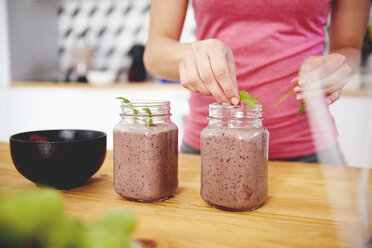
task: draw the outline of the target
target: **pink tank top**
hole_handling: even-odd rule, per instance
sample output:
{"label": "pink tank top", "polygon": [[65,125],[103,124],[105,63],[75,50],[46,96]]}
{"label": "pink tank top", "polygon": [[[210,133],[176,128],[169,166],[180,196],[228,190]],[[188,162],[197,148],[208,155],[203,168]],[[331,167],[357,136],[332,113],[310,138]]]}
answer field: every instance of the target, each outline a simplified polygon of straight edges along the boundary
{"label": "pink tank top", "polygon": [[[324,29],[331,6],[331,0],[236,0],[232,1],[214,0],[193,0],[196,23],[196,35],[198,40],[214,38],[221,40],[232,49],[236,65],[239,90],[246,90],[260,101],[263,107],[263,124],[270,132],[269,153],[269,159],[294,157],[310,154],[328,147],[335,143],[335,140],[327,140],[323,133],[312,134],[306,112],[297,118],[297,112],[301,103],[296,101],[294,93],[276,109],[275,104],[293,88],[291,81],[297,75],[297,71],[306,58],[312,55],[323,55]],[[192,92],[189,100],[190,108],[190,113],[186,120],[183,141],[194,148],[200,149],[200,134],[202,130],[208,123],[208,105],[216,100],[212,97]],[[327,131],[336,132],[333,118],[331,117],[334,129]],[[316,138],[317,148],[313,145]]]}

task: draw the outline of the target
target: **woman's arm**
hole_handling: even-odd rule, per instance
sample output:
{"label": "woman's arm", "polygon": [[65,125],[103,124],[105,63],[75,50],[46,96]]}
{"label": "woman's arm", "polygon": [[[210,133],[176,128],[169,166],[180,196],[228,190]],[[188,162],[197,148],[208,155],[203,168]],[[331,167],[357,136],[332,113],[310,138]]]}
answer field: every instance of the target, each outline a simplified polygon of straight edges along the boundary
{"label": "woman's arm", "polygon": [[188,0],[152,0],[150,12],[150,17],[149,36],[144,55],[144,61],[147,69],[152,75],[174,81],[179,80],[179,63],[181,62],[184,52],[191,47],[191,43],[181,43],[179,42],[188,5]]}
{"label": "woman's arm", "polygon": [[222,41],[213,39],[199,41],[188,43],[180,43],[179,40],[181,34],[187,8],[188,0],[153,0],[151,4],[149,37],[144,56],[144,60],[146,68],[152,75],[172,80],[180,80],[182,85],[186,88],[194,92],[199,92],[206,95],[213,95],[217,102],[221,104],[232,104],[237,105],[239,102],[239,96],[236,78],[235,65],[232,52]]}
{"label": "woman's arm", "polygon": [[294,80],[295,88],[297,95],[297,99],[301,101],[305,99],[302,88],[314,83],[315,80],[318,85],[318,89],[322,90],[328,104],[335,102],[340,97],[342,89],[346,84],[352,75],[357,72],[360,64],[361,56],[361,48],[368,20],[370,7],[370,0],[334,0],[332,7],[330,29],[330,51],[329,55],[321,56],[313,56],[307,59],[301,66],[301,81]]}
{"label": "woman's arm", "polygon": [[336,0],[333,5],[331,14],[330,33],[330,53],[338,53],[344,55],[347,63],[351,68],[353,73],[357,72],[361,61],[361,51],[364,35],[365,34],[369,16],[370,6],[370,0]]}

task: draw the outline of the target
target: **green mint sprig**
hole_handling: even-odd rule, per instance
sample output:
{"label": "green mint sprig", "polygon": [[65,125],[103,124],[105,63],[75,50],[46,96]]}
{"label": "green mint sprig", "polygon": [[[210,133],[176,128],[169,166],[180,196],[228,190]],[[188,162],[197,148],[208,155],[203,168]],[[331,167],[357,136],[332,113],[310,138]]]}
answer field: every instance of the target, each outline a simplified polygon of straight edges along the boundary
{"label": "green mint sprig", "polygon": [[[139,112],[136,108],[135,110],[133,106],[128,99],[121,97],[117,97],[115,98],[121,100],[125,103],[128,103],[129,108],[132,109],[134,115],[138,115],[139,113]],[[137,122],[138,118],[136,117],[133,118],[135,123],[137,124]]]}
{"label": "green mint sprig", "polygon": [[[294,89],[293,89],[285,95],[281,100],[276,103],[276,108],[278,108],[279,104],[280,104],[288,98],[288,96],[292,94],[293,92],[294,94]],[[306,102],[302,102],[298,111],[297,116],[299,116],[303,113],[306,108]],[[300,72],[298,69],[298,78],[300,78]]]}
{"label": "green mint sprig", "polygon": [[[144,108],[141,110],[144,110],[149,116],[147,119],[142,120],[146,125],[147,126],[147,130],[149,129],[149,125],[154,123],[151,117],[150,116],[152,116],[152,113],[150,109],[148,108]],[[139,110],[135,109],[128,99],[121,97],[116,97],[116,99],[120,99],[121,100],[125,103],[128,103],[129,108],[132,109],[134,115],[138,115],[139,114]],[[137,123],[138,118],[136,117],[134,117],[135,123]]]}
{"label": "green mint sprig", "polygon": [[297,116],[299,116],[303,113],[306,108],[306,102],[302,102],[298,111]]}
{"label": "green mint sprig", "polygon": [[[147,130],[149,129],[149,125],[154,123],[153,122],[153,121],[151,117],[148,117],[148,119],[141,120],[146,124],[147,128]],[[143,108],[144,111],[150,116],[152,116],[151,110],[148,108]]]}
{"label": "green mint sprig", "polygon": [[240,96],[240,100],[248,105],[256,105],[258,102],[258,100],[252,96],[250,95],[249,94],[247,91],[242,90],[239,92]]}
{"label": "green mint sprig", "polygon": [[[144,111],[150,116],[152,116],[152,113],[150,109],[148,108],[143,108]],[[153,121],[151,117],[149,117],[149,124],[153,124]]]}
{"label": "green mint sprig", "polygon": [[120,99],[121,100],[125,103],[129,103],[131,102],[127,99],[122,97],[116,97],[116,99]]}

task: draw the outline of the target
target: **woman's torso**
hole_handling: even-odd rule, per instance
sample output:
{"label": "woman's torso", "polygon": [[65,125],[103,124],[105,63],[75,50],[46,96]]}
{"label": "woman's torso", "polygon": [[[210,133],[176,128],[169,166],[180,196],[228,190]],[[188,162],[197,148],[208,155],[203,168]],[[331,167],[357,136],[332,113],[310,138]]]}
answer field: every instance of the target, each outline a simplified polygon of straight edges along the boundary
{"label": "woman's torso", "polygon": [[[196,23],[196,35],[198,40],[215,38],[221,40],[230,47],[234,55],[237,72],[237,80],[240,90],[245,90],[258,99],[263,106],[264,125],[270,131],[270,146],[269,150],[270,158],[279,158],[299,156],[316,152],[313,142],[313,138],[319,139],[317,143],[323,144],[319,149],[325,148],[331,145],[335,141],[329,141],[320,133],[312,134],[306,112],[297,118],[297,112],[301,103],[297,101],[293,95],[281,104],[279,108],[275,108],[276,103],[293,88],[291,81],[297,75],[297,71],[306,58],[313,55],[322,55],[324,44],[324,29],[331,6],[331,0],[300,0],[296,1],[286,0],[241,0],[231,1],[209,0],[193,0]],[[195,148],[200,148],[200,132],[207,124],[208,104],[215,101],[213,97],[200,94],[192,93],[190,99],[190,114],[186,122],[184,141]],[[335,132],[335,128],[331,131]]]}

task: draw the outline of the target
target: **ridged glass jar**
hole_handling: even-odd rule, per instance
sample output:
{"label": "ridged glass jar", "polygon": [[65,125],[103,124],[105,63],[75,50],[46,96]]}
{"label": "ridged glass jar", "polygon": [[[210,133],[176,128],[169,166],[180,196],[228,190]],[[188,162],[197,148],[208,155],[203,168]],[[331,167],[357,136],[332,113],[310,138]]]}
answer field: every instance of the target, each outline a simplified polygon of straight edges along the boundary
{"label": "ridged glass jar", "polygon": [[127,199],[136,201],[151,202],[164,200],[174,195],[178,186],[178,128],[171,120],[170,105],[169,101],[135,101],[128,103],[122,103],[121,107],[122,109],[120,122],[113,129],[114,142],[114,189],[118,194]]}
{"label": "ridged glass jar", "polygon": [[208,203],[219,208],[226,210],[252,210],[257,208],[262,205],[267,197],[268,191],[268,149],[269,135],[268,131],[262,124],[262,110],[261,105],[251,105],[227,106],[215,104],[209,104],[209,125],[201,132],[201,196]]}

